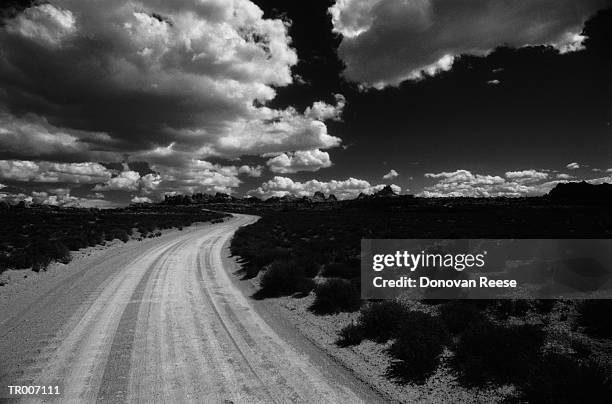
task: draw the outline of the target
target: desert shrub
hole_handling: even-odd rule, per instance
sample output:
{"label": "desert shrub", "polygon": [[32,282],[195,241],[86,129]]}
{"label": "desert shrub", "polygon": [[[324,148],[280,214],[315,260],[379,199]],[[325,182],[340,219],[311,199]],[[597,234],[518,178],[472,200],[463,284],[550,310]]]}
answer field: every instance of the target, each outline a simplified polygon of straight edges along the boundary
{"label": "desert shrub", "polygon": [[441,320],[428,314],[417,311],[410,311],[398,326],[395,339],[387,351],[393,358],[387,371],[388,375],[397,380],[403,382],[411,381],[419,383],[425,380],[434,373],[437,368],[445,346],[449,340],[447,332]]}
{"label": "desert shrub", "polygon": [[70,251],[63,243],[57,240],[37,239],[21,254],[21,258],[19,262],[20,267],[24,268],[31,267],[33,271],[38,272],[47,268],[51,261],[55,260],[64,263],[70,262]]}
{"label": "desert shrub", "polygon": [[70,250],[65,244],[57,240],[50,243],[49,256],[53,259],[59,262],[66,264],[71,260]]}
{"label": "desert shrub", "polygon": [[538,299],[533,301],[532,302],[534,311],[535,311],[540,314],[547,314],[551,312],[554,307],[557,303],[558,300],[554,299]]}
{"label": "desert shrub", "polygon": [[344,327],[339,333],[339,337],[335,344],[341,347],[345,347],[354,345],[358,345],[364,338],[363,327],[358,323],[352,322]]}
{"label": "desert shrub", "polygon": [[502,319],[506,319],[512,316],[515,317],[520,317],[524,316],[529,312],[533,305],[532,301],[524,299],[515,299],[511,300],[505,299],[501,299],[496,302],[494,309],[494,313],[498,318]]}
{"label": "desert shrub", "polygon": [[284,260],[278,260],[270,264],[261,277],[260,282],[260,289],[255,297],[270,297],[288,295],[298,292],[303,293],[307,293],[313,288],[314,284],[312,280],[305,277],[303,270],[299,267],[294,266],[292,262]]}
{"label": "desert shrub", "polygon": [[48,256],[44,255],[36,255],[31,258],[31,267],[33,272],[36,272],[45,271],[50,263],[51,263],[51,260]]}
{"label": "desert shrub", "polygon": [[456,300],[447,302],[440,307],[440,316],[445,325],[447,330],[452,333],[460,333],[486,320],[481,308],[469,301]]}
{"label": "desert shrub", "polygon": [[309,278],[313,278],[317,276],[319,272],[319,265],[311,260],[307,259],[295,258],[292,260],[295,266],[300,267],[300,270],[303,271],[304,275]]}
{"label": "desert shrub", "polygon": [[521,383],[528,373],[528,368],[536,362],[544,337],[541,327],[530,325],[526,325],[503,327],[484,322],[475,325],[464,332],[455,348],[455,355],[453,364],[463,382],[469,385],[481,385],[487,382],[510,383]]}
{"label": "desert shrub", "polygon": [[126,242],[129,240],[129,236],[128,232],[124,229],[120,228],[114,228],[105,232],[105,240],[107,241],[111,241],[115,239],[118,239],[124,242]]}
{"label": "desert shrub", "polygon": [[103,243],[103,239],[102,234],[101,232],[97,230],[93,230],[88,233],[87,238],[88,246],[95,246]]}
{"label": "desert shrub", "polygon": [[394,337],[396,334],[400,325],[409,315],[409,310],[399,302],[395,300],[389,300],[385,301],[372,303],[362,308],[359,318],[359,323],[363,329],[364,334],[364,338],[372,340],[376,342],[383,343]]}
{"label": "desert shrub", "polygon": [[612,300],[586,300],[578,306],[578,311],[579,315],[578,320],[578,324],[585,327],[585,332],[590,335],[599,338],[612,338],[612,317],[610,313],[612,313]]}
{"label": "desert shrub", "polygon": [[360,290],[355,282],[351,282],[343,279],[335,278],[331,278],[324,281],[316,286],[315,291],[315,299],[311,307],[312,311],[318,314],[328,314],[340,312],[350,312],[358,310],[361,302]]}
{"label": "desert shrub", "polygon": [[612,394],[612,388],[603,370],[593,360],[578,360],[567,355],[556,353],[547,353],[540,359],[532,369],[522,389],[523,399],[530,403],[576,403],[580,402],[591,403],[608,403]]}
{"label": "desert shrub", "polygon": [[87,247],[88,243],[87,239],[81,234],[75,234],[64,239],[64,243],[69,250],[74,251],[78,250],[82,248]]}

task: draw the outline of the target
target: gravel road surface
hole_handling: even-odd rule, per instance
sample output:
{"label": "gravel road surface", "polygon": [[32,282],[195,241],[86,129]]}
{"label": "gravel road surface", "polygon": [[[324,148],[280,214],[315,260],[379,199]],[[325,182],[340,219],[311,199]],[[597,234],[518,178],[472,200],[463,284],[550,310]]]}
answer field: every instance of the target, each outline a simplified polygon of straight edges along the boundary
{"label": "gravel road surface", "polygon": [[227,251],[223,248],[237,229],[258,219],[252,216],[237,215],[222,223],[190,226],[181,232],[172,232],[156,239],[129,243],[119,249],[110,249],[72,264],[79,266],[49,281],[35,297],[11,300],[11,306],[2,308],[0,322],[0,401],[8,400],[8,385],[59,386],[60,396],[30,395],[10,398],[27,402],[126,402],[277,403],[296,402],[323,403],[327,402],[354,403],[375,400],[346,370],[312,358],[312,354],[281,337],[254,309],[252,301],[236,284],[227,268]]}

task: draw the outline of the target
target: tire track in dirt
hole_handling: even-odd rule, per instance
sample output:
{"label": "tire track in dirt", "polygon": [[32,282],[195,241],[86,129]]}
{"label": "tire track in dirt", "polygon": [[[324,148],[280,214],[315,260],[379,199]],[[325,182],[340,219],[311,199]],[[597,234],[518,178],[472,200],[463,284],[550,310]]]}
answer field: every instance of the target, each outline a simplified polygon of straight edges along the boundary
{"label": "tire track in dirt", "polygon": [[135,328],[140,307],[143,302],[144,289],[150,278],[157,278],[175,251],[188,240],[181,240],[165,250],[151,266],[151,270],[147,271],[138,284],[124,310],[113,339],[108,358],[97,395],[97,400],[111,402],[124,402],[127,396],[128,380],[135,338]]}

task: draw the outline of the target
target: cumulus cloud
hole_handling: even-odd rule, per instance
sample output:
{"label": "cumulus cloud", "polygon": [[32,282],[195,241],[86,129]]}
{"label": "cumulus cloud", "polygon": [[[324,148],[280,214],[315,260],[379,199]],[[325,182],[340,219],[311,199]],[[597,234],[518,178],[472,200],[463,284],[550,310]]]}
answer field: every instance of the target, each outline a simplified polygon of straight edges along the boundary
{"label": "cumulus cloud", "polygon": [[566,168],[567,168],[571,170],[579,169],[580,168],[580,164],[576,162],[572,162],[568,164],[567,163]]}
{"label": "cumulus cloud", "polygon": [[138,189],[140,184],[140,174],[134,171],[125,171],[110,179],[105,183],[96,185],[93,190],[96,191],[104,191],[117,190],[134,191]]}
{"label": "cumulus cloud", "polygon": [[52,192],[51,194],[44,191],[33,191],[30,196],[23,194],[16,194],[4,195],[0,194],[0,199],[5,200],[11,203],[15,203],[21,200],[28,202],[44,205],[67,207],[97,207],[102,208],[117,207],[113,202],[106,201],[100,197],[86,198],[74,196],[62,189],[61,188],[59,193]]}
{"label": "cumulus cloud", "polygon": [[511,197],[540,195],[549,192],[556,184],[568,181],[560,180],[542,182],[549,176],[535,170],[511,171],[506,173],[506,179],[499,176],[475,174],[467,170],[459,170],[452,172],[430,173],[425,174],[425,178],[435,179],[436,183],[427,187],[418,195],[426,197]]}
{"label": "cumulus cloud", "polygon": [[60,46],[65,39],[76,31],[75,17],[70,10],[62,9],[49,4],[39,4],[28,8],[14,18],[7,21],[5,30],[10,33],[26,38],[35,42],[42,43],[53,47]]}
{"label": "cumulus cloud", "polygon": [[603,177],[592,179],[586,180],[587,183],[596,184],[601,184],[605,183],[612,184],[612,176],[605,176],[607,177]]}
{"label": "cumulus cloud", "polygon": [[310,118],[317,120],[326,120],[331,119],[336,120],[340,120],[343,111],[346,104],[346,100],[344,96],[340,94],[335,94],[336,105],[332,105],[319,101],[313,103],[312,107],[308,107],[305,111],[304,115]]}
{"label": "cumulus cloud", "polygon": [[[276,95],[275,88],[292,84],[291,69],[298,61],[287,32],[288,24],[280,19],[264,18],[262,10],[249,0],[203,2],[192,0],[165,2],[157,0],[94,2],[75,0],[57,0],[50,4],[33,5],[0,24],[0,46],[3,51],[0,63],[0,109],[0,145],[15,154],[9,158],[54,160],[51,156],[64,152],[64,160],[81,161],[95,152],[113,153],[128,151],[134,156],[157,156],[184,163],[209,156],[233,157],[300,150],[324,149],[340,145],[340,139],[328,133],[324,120],[339,119],[345,103],[344,97],[337,95],[335,105],[318,102],[301,112],[294,108],[276,109],[266,106]],[[25,112],[31,113],[26,120],[35,126],[30,128],[22,121]]]}
{"label": "cumulus cloud", "polygon": [[386,180],[395,178],[399,176],[399,175],[396,170],[392,169],[386,174],[382,176],[384,177],[381,177]]}
{"label": "cumulus cloud", "polygon": [[238,168],[238,174],[245,174],[248,176],[257,178],[262,176],[263,168],[261,165],[253,166],[243,165]]}
{"label": "cumulus cloud", "polygon": [[136,196],[131,199],[132,204],[133,203],[152,203],[152,201],[151,199],[147,197]]}
{"label": "cumulus cloud", "polygon": [[575,178],[574,176],[564,173],[560,173],[556,175],[556,178],[566,180]]}
{"label": "cumulus cloud", "polygon": [[[263,199],[275,196],[280,197],[288,195],[299,196],[310,196],[318,191],[327,194],[333,194],[339,199],[351,199],[357,197],[360,193],[371,194],[380,190],[386,186],[382,184],[372,186],[369,182],[361,179],[351,178],[344,180],[319,181],[314,179],[304,182],[293,181],[292,179],[280,176],[275,176],[274,178],[264,183],[258,188],[248,191],[246,195],[258,197]],[[390,185],[396,193],[401,192],[401,188],[396,185]]]}
{"label": "cumulus cloud", "polygon": [[584,22],[600,8],[605,5],[605,0],[587,0],[578,2],[571,0],[556,1],[552,6],[549,0],[516,1],[494,0],[480,0],[467,2],[439,0],[398,1],[394,0],[337,0],[330,10],[334,31],[343,35],[338,52],[346,67],[345,76],[366,86],[380,88],[390,85],[396,85],[407,79],[416,79],[450,69],[455,58],[461,54],[486,55],[500,45],[516,47],[535,45],[550,45],[562,53],[580,50],[585,37],[581,35]]}
{"label": "cumulus cloud", "polygon": [[202,160],[193,159],[186,162],[179,166],[169,166],[163,168],[161,181],[157,189],[157,194],[176,193],[196,193],[200,192],[213,193],[220,192],[227,193],[231,193],[242,183],[238,177],[240,168],[235,166],[226,166],[215,164]]}
{"label": "cumulus cloud", "polygon": [[112,172],[98,163],[58,163],[43,161],[37,162],[21,160],[0,160],[0,179],[27,182],[32,182],[55,183],[62,182],[78,184],[93,184],[107,181],[111,178]]}
{"label": "cumulus cloud", "polygon": [[10,193],[0,192],[0,201],[2,201],[6,202],[10,204],[16,204],[22,201],[26,203],[31,203],[33,200],[32,196],[24,194],[25,193]]}
{"label": "cumulus cloud", "polygon": [[79,206],[80,198],[69,195],[71,194],[50,195],[46,192],[38,192],[34,191],[32,194],[32,202],[39,204],[55,206]]}
{"label": "cumulus cloud", "polygon": [[113,142],[108,134],[58,128],[51,124],[44,118],[31,114],[27,114],[19,118],[0,110],[0,158],[9,159],[34,159],[77,162],[91,160],[112,160],[120,158],[120,154],[98,149],[101,144]]}
{"label": "cumulus cloud", "polygon": [[[241,183],[239,175],[244,174],[256,177],[261,175],[262,167],[257,165],[253,167],[245,165],[239,167],[232,165],[226,166],[202,160],[191,160],[175,166],[153,166],[154,170],[149,169],[140,172],[130,169],[124,164],[124,169],[120,170],[110,168],[98,163],[59,163],[44,161],[35,162],[24,160],[0,160],[0,179],[17,183],[45,183],[90,184],[95,186],[90,190],[94,193],[113,191],[138,192],[140,196],[145,196],[156,198],[166,192],[185,192],[189,193],[202,192],[223,192],[232,193]],[[70,193],[70,187],[47,189],[52,193],[65,195]],[[104,196],[100,194],[93,199],[100,199]],[[161,173],[156,170],[161,169]]]}
{"label": "cumulus cloud", "polygon": [[304,171],[312,172],[317,171],[322,168],[330,167],[332,164],[328,153],[317,149],[311,150],[301,151],[286,153],[282,153],[268,160],[266,163],[271,171],[275,173],[280,173],[284,174],[293,173]]}
{"label": "cumulus cloud", "polygon": [[515,181],[519,183],[531,183],[540,181],[548,178],[548,173],[542,171],[538,171],[534,169],[528,169],[530,170],[514,171],[510,171],[505,173],[506,178]]}

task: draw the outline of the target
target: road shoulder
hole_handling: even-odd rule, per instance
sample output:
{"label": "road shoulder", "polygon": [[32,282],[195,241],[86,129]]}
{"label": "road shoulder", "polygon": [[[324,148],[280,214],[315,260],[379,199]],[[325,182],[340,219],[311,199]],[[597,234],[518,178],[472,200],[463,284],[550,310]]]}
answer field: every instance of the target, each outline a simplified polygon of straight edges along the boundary
{"label": "road shoulder", "polygon": [[336,357],[332,355],[316,340],[299,328],[296,323],[287,313],[287,309],[276,299],[257,300],[252,297],[257,288],[254,280],[241,280],[240,265],[231,255],[229,247],[231,239],[223,246],[222,254],[223,266],[229,272],[231,280],[236,286],[247,298],[259,316],[282,338],[301,354],[305,354],[313,364],[322,369],[329,378],[357,393],[365,402],[372,403],[395,402],[391,397],[383,392],[377,390],[366,380],[362,378]]}

